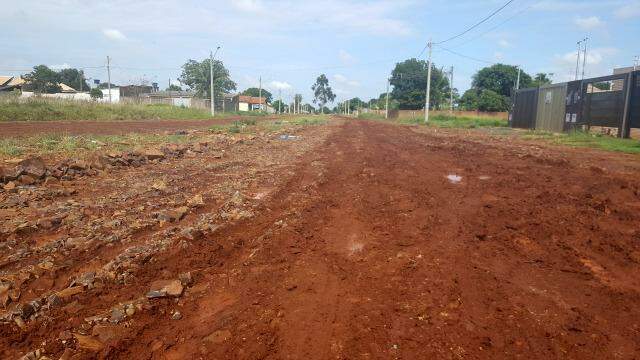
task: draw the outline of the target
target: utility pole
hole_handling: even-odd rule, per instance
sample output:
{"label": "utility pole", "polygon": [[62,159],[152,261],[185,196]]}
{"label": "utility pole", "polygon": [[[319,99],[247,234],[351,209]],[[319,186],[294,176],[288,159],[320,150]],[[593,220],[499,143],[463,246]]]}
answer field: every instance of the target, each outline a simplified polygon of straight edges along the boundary
{"label": "utility pole", "polygon": [[519,90],[520,82],[521,72],[521,68],[518,64],[517,69],[518,67],[518,73],[516,83],[516,91]]}
{"label": "utility pole", "polygon": [[215,115],[215,106],[214,85],[214,70],[213,72],[214,60],[215,56],[219,50],[221,46],[218,46],[215,53],[210,52],[210,94],[211,92],[210,100],[211,114],[213,118]]}
{"label": "utility pole", "polygon": [[635,72],[638,68],[640,62],[640,58],[639,56],[635,56],[634,61],[634,66],[633,68]]}
{"label": "utility pole", "polygon": [[425,124],[428,123],[429,119],[430,95],[431,86],[432,64],[432,48],[433,46],[432,41],[430,38],[428,45],[429,49],[428,62],[427,88],[426,90],[425,111]]}
{"label": "utility pole", "polygon": [[109,99],[109,103],[112,103],[111,86],[111,77],[110,68],[110,58],[111,57],[107,56],[107,62],[108,80],[108,85]]}
{"label": "utility pole", "polygon": [[453,74],[454,68],[455,67],[451,66],[450,75],[450,111],[453,115],[454,106],[453,105]]}
{"label": "utility pole", "polygon": [[585,74],[586,61],[587,53],[587,41],[590,39],[587,37],[583,40],[584,42],[584,48],[583,61],[582,76],[582,80],[584,80]]}
{"label": "utility pole", "polygon": [[261,112],[262,110],[262,85],[261,76],[259,79],[259,105]]}
{"label": "utility pole", "polygon": [[281,108],[282,104],[282,100],[281,89],[279,89],[279,96],[278,113],[281,114],[282,112]]}
{"label": "utility pole", "polygon": [[578,49],[577,52],[576,68],[575,73],[575,80],[578,80],[579,72],[579,68],[581,49],[582,49],[581,45],[582,41],[578,41],[577,44]]}
{"label": "utility pole", "polygon": [[385,119],[388,119],[389,111],[389,92],[390,82],[390,78],[389,76],[387,80],[386,95],[386,100],[385,115]]}

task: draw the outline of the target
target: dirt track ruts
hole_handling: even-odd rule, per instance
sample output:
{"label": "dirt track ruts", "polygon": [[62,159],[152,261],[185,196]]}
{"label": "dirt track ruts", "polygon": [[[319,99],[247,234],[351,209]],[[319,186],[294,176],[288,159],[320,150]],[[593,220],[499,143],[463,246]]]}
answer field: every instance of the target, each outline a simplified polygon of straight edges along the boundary
{"label": "dirt track ruts", "polygon": [[[581,165],[574,159],[534,156],[518,157],[512,145],[487,146],[458,137],[445,137],[417,132],[412,128],[373,122],[349,121],[334,127],[323,143],[306,152],[268,200],[255,206],[253,218],[240,221],[194,242],[188,250],[175,247],[156,256],[130,288],[132,294],[145,292],[144,284],[158,276],[196,269],[195,284],[178,303],[183,319],[171,321],[166,314],[175,304],[164,300],[153,312],[136,317],[118,341],[94,356],[110,358],[226,358],[233,359],[480,358],[515,358],[634,359],[640,351],[640,214],[639,178]],[[462,176],[460,183],[448,181],[447,174]]]}

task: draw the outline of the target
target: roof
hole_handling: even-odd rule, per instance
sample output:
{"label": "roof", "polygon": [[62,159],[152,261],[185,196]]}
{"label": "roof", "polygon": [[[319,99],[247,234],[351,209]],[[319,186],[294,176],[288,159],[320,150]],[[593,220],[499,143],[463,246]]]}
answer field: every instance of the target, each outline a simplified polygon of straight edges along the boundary
{"label": "roof", "polygon": [[149,97],[156,97],[167,98],[194,97],[196,93],[189,91],[157,91],[159,92],[154,92],[149,94],[148,93]]}
{"label": "roof", "polygon": [[62,92],[78,92],[75,89],[63,83],[59,83],[58,85],[60,86]]}
{"label": "roof", "polygon": [[25,83],[25,82],[26,81],[19,76],[0,76],[0,86],[5,86],[10,87],[17,86],[21,85]]}
{"label": "roof", "polygon": [[252,104],[266,104],[266,99],[265,97],[259,98],[261,97],[254,97],[242,95],[238,95],[238,102],[242,102]]}

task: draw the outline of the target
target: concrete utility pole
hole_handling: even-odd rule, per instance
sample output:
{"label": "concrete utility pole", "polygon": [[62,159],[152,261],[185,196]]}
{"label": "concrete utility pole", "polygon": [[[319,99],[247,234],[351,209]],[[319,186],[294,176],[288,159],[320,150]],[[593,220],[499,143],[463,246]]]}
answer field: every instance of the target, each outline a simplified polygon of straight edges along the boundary
{"label": "concrete utility pole", "polygon": [[450,111],[453,115],[454,106],[453,105],[453,74],[454,68],[455,67],[451,66],[450,75]]}
{"label": "concrete utility pole", "polygon": [[518,64],[517,69],[518,67],[518,73],[516,83],[516,91],[519,90],[520,82],[521,72],[521,68]]}
{"label": "concrete utility pole", "polygon": [[428,123],[429,119],[430,96],[431,85],[432,63],[432,48],[433,46],[432,41],[430,38],[428,45],[429,49],[428,62],[427,88],[426,90],[425,111],[425,123]]}
{"label": "concrete utility pole", "polygon": [[218,46],[215,53],[210,52],[210,94],[211,94],[210,98],[210,102],[211,114],[213,118],[215,115],[215,106],[214,85],[214,70],[213,72],[214,60],[215,56],[219,50],[221,46]]}
{"label": "concrete utility pole", "polygon": [[107,56],[107,65],[108,77],[108,81],[109,103],[112,103],[111,86],[110,67],[110,58],[111,57]]}
{"label": "concrete utility pole", "polygon": [[279,96],[278,113],[281,114],[282,112],[281,108],[282,104],[282,100],[281,89],[279,89]]}
{"label": "concrete utility pole", "polygon": [[259,79],[259,105],[261,112],[262,110],[262,85],[261,76]]}
{"label": "concrete utility pole", "polygon": [[386,100],[385,115],[385,119],[388,119],[389,113],[389,92],[390,82],[390,78],[389,76],[387,80],[386,95]]}
{"label": "concrete utility pole", "polygon": [[583,62],[582,75],[582,79],[583,81],[585,76],[585,72],[587,53],[587,41],[590,39],[587,37],[582,41],[584,41],[584,45]]}
{"label": "concrete utility pole", "polygon": [[639,66],[640,61],[640,57],[639,56],[635,56],[634,61],[634,68],[633,66],[634,71],[638,71],[637,70]]}
{"label": "concrete utility pole", "polygon": [[582,49],[581,45],[582,41],[578,41],[577,44],[578,49],[577,52],[576,68],[575,73],[575,80],[578,80],[579,72],[579,68],[581,49]]}

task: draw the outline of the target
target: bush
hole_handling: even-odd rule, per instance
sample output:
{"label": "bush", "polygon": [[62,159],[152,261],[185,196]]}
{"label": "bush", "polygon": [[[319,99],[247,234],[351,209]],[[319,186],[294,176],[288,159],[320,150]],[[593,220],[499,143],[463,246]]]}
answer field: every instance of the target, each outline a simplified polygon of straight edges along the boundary
{"label": "bush", "polygon": [[91,98],[95,100],[98,99],[102,99],[103,97],[103,93],[100,89],[94,88],[92,90],[91,88],[90,94]]}

